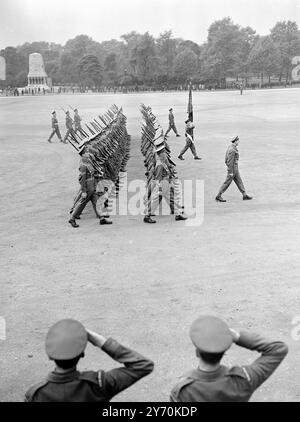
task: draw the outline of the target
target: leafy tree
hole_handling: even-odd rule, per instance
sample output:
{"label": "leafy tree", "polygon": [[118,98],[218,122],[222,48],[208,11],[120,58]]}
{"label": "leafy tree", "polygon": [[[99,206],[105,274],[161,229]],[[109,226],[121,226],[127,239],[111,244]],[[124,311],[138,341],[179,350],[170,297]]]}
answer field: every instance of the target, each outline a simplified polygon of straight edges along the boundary
{"label": "leafy tree", "polygon": [[285,75],[286,82],[288,82],[291,72],[292,64],[291,62],[293,57],[300,54],[300,41],[299,30],[296,22],[288,21],[281,21],[276,24],[271,30],[271,37],[275,44],[280,54],[279,59],[280,73],[279,71],[280,81],[283,75]]}
{"label": "leafy tree", "polygon": [[80,60],[78,64],[78,70],[79,74],[80,82],[90,88],[95,88],[93,87],[99,88],[103,77],[103,70],[97,57],[93,55],[84,55]]}
{"label": "leafy tree", "polygon": [[176,54],[177,44],[176,40],[172,36],[172,30],[163,32],[156,40],[157,50],[157,59],[159,66],[158,73],[159,71],[159,81],[166,83],[170,82],[172,78],[173,72],[173,67]]}
{"label": "leafy tree", "polygon": [[186,83],[186,82],[194,77],[197,71],[198,58],[196,54],[189,48],[185,48],[184,50],[177,54],[174,63],[174,73],[175,77],[178,81],[182,83]]}
{"label": "leafy tree", "polygon": [[265,37],[260,37],[254,47],[253,47],[249,56],[248,62],[251,68],[255,72],[260,73],[261,77],[261,82],[263,82],[263,77],[265,73],[269,78],[269,84],[271,81],[271,76],[276,74],[278,72],[280,59],[280,55],[274,42],[270,36],[263,36]]}

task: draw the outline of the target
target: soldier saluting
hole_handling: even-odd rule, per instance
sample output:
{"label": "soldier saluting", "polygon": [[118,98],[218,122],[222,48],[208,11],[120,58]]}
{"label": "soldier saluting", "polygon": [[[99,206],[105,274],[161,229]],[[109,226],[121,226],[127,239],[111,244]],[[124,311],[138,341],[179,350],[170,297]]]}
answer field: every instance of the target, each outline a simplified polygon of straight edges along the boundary
{"label": "soldier saluting", "polygon": [[63,142],[61,134],[59,128],[59,126],[58,121],[55,110],[54,112],[53,110],[52,115],[52,122],[51,120],[52,126],[52,131],[50,136],[48,140],[49,143],[51,143],[51,141],[52,137],[56,134],[60,141]]}
{"label": "soldier saluting", "polygon": [[[256,389],[269,378],[288,353],[288,348],[286,344],[280,341],[270,341],[259,335],[245,331],[238,332],[229,328],[225,322],[215,316],[203,316],[194,321],[190,329],[190,337],[196,349],[196,355],[198,359],[198,368],[191,371],[184,375],[177,385],[172,390],[170,399],[174,402],[247,402]],[[261,353],[261,356],[249,365],[228,368],[220,363],[223,356],[233,343],[243,348]]]}
{"label": "soldier saluting", "polygon": [[[78,321],[71,319],[65,319],[58,322],[50,328],[46,338],[46,352],[50,360],[55,361],[55,367],[45,380],[30,388],[25,395],[25,402],[109,402],[117,394],[126,389],[142,378],[150,374],[153,370],[154,365],[151,360],[128,348],[111,338],[106,338],[102,335],[88,330]],[[88,342],[101,350],[123,366],[106,371],[102,370],[81,372],[77,371],[77,364],[84,354]]]}
{"label": "soldier saluting", "polygon": [[253,198],[246,194],[246,191],[242,180],[240,175],[238,166],[239,156],[238,146],[239,144],[239,137],[237,136],[231,141],[231,145],[228,148],[225,157],[225,163],[227,167],[227,177],[224,183],[221,187],[218,194],[215,199],[219,202],[227,202],[222,198],[222,194],[228,189],[233,180],[239,189],[243,196],[243,200],[252,200]]}

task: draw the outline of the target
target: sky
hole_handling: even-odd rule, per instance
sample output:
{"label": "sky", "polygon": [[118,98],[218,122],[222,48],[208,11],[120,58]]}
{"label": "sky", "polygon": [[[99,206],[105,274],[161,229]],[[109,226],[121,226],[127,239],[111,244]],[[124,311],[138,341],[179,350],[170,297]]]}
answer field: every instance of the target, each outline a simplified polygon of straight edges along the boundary
{"label": "sky", "polygon": [[180,37],[191,40],[200,44],[206,40],[209,26],[213,22],[224,17],[230,16],[234,22],[242,26],[250,26],[261,35],[265,35],[280,20],[292,20],[297,22],[300,28],[300,0],[0,0],[0,49],[9,46],[21,45],[25,42],[42,41],[48,41],[64,44],[67,40],[84,33],[99,42],[112,39],[119,39],[121,35],[134,30],[140,33],[148,31],[156,37],[166,30],[172,30],[175,37]]}

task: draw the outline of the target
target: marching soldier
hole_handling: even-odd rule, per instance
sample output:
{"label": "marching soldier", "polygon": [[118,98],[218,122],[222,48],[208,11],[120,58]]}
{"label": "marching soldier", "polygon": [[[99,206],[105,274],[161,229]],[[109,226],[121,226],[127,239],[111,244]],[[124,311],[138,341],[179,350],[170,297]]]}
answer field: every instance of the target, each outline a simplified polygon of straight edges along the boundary
{"label": "marching soldier", "polygon": [[83,134],[82,129],[81,123],[82,119],[78,113],[78,109],[75,109],[74,112],[74,124],[75,134],[78,130],[81,134],[82,132]]}
{"label": "marching soldier", "polygon": [[[247,402],[257,388],[269,378],[288,353],[288,348],[286,344],[280,341],[269,341],[259,335],[243,331],[239,333],[229,328],[225,322],[218,318],[211,316],[202,316],[193,323],[190,330],[190,337],[196,349],[196,355],[199,360],[197,369],[192,370],[185,374],[179,382],[172,390],[170,400],[174,402]],[[221,365],[221,360],[225,352],[231,347],[232,343],[244,348],[261,353],[260,357],[251,364],[243,366],[235,366],[231,368]]]}
{"label": "marching soldier", "polygon": [[156,142],[156,161],[153,179],[149,187],[147,206],[147,214],[144,218],[144,222],[152,224],[157,222],[150,217],[154,215],[160,201],[160,196],[165,199],[170,207],[171,213],[175,213],[175,221],[183,221],[187,219],[182,212],[183,207],[180,205],[178,196],[175,192],[174,185],[174,176],[172,173],[172,163],[165,153],[165,145],[163,140]]}
{"label": "marching soldier", "polygon": [[60,141],[63,142],[64,142],[61,135],[59,128],[57,116],[55,111],[53,111],[52,114],[52,131],[50,136],[48,140],[49,143],[51,143],[51,141],[52,137],[56,134]]}
{"label": "marching soldier", "polygon": [[100,219],[100,225],[111,224],[113,223],[107,220],[102,216],[98,213],[96,205],[98,198],[98,194],[96,190],[100,177],[96,173],[94,169],[90,164],[89,159],[89,154],[83,149],[79,167],[80,174],[79,177],[79,182],[81,186],[81,195],[77,197],[77,201],[75,204],[69,223],[75,228],[80,226],[76,223],[76,219],[80,219],[80,216],[88,202],[91,201],[92,205],[98,219]]}
{"label": "marching soldier", "polygon": [[238,149],[239,141],[239,137],[237,136],[231,141],[231,145],[228,148],[225,157],[225,163],[227,167],[227,177],[224,183],[221,187],[218,194],[215,199],[219,202],[227,202],[222,198],[222,194],[228,189],[233,180],[239,189],[243,196],[243,200],[252,200],[253,198],[246,194],[246,191],[238,169],[239,153]]}
{"label": "marching soldier", "polygon": [[185,122],[186,125],[185,130],[186,144],[182,151],[181,152],[178,157],[180,160],[184,160],[183,156],[185,152],[189,149],[190,149],[193,155],[195,160],[201,160],[201,159],[197,154],[194,142],[193,135],[193,130],[195,127],[193,123],[189,118]]}
{"label": "marching soldier", "polygon": [[169,125],[168,129],[165,134],[165,140],[168,136],[168,134],[172,129],[175,133],[177,138],[181,136],[179,135],[177,129],[175,125],[174,114],[173,115],[173,110],[171,107],[169,110]]}
{"label": "marching soldier", "polygon": [[[30,388],[25,395],[25,402],[108,402],[117,394],[126,389],[142,378],[150,374],[154,366],[153,362],[136,352],[122,345],[115,340],[85,329],[81,323],[72,319],[65,319],[58,322],[50,328],[46,338],[46,352],[50,360],[54,361],[56,366],[44,381]],[[103,370],[82,372],[77,371],[77,363],[83,357],[88,342],[100,349],[110,357],[124,366],[118,367],[108,371]]]}
{"label": "marching soldier", "polygon": [[67,130],[66,134],[64,138],[65,143],[67,139],[70,134],[74,136],[75,134],[73,127],[73,121],[70,115],[69,111],[66,111],[66,118],[65,122]]}

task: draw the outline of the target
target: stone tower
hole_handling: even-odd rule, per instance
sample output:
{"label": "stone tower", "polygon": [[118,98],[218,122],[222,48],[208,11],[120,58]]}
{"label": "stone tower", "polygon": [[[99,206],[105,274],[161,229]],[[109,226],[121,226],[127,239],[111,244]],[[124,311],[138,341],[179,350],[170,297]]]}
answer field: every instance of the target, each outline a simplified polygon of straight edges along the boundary
{"label": "stone tower", "polygon": [[29,55],[29,65],[28,84],[28,88],[38,88],[42,89],[49,90],[48,82],[48,78],[46,73],[45,70],[43,58],[41,54],[39,53],[33,53]]}
{"label": "stone tower", "polygon": [[0,56],[0,80],[6,80],[6,62],[4,57]]}

